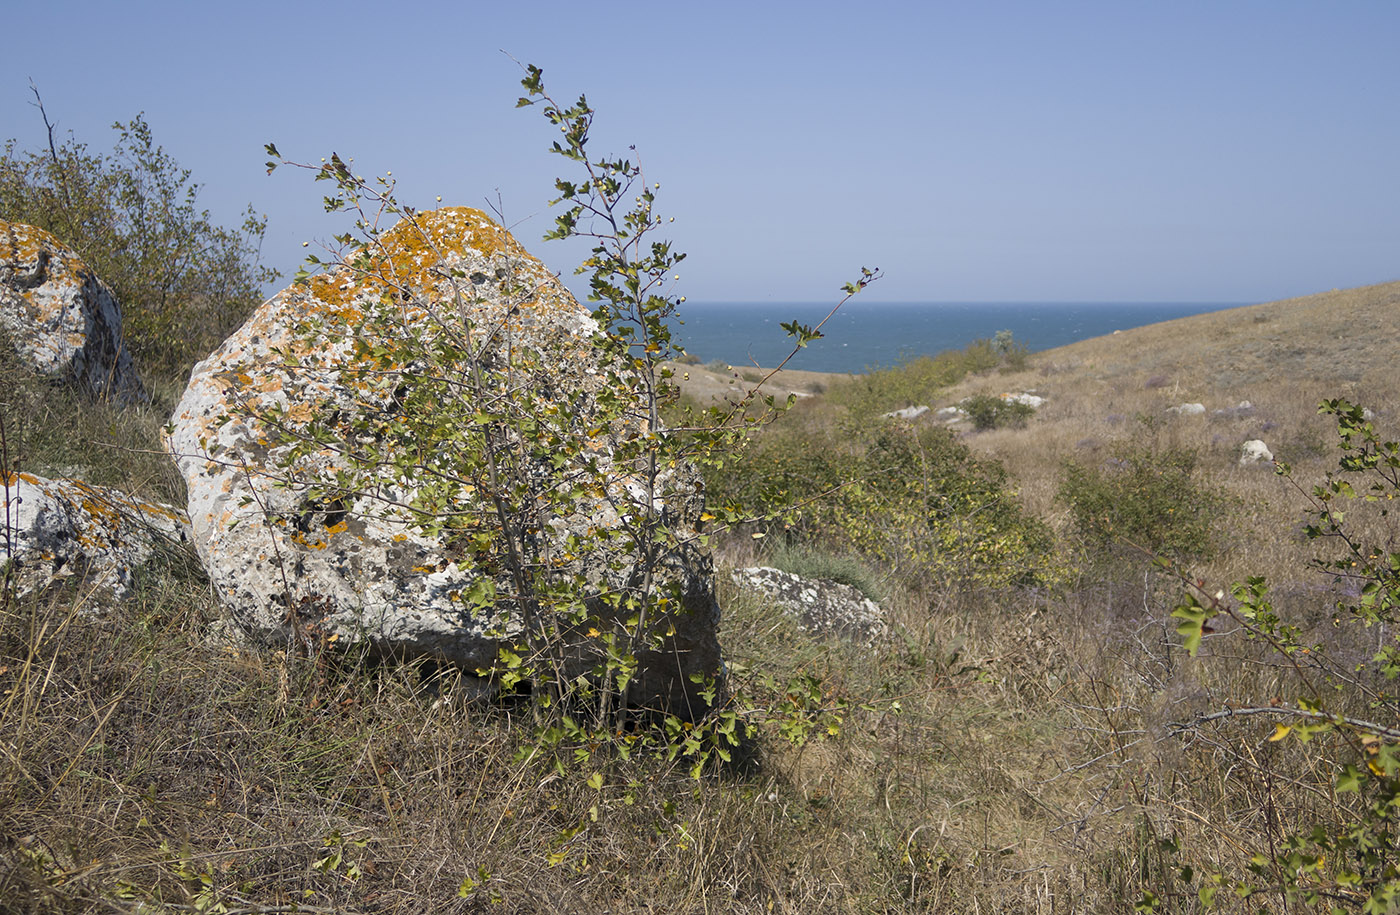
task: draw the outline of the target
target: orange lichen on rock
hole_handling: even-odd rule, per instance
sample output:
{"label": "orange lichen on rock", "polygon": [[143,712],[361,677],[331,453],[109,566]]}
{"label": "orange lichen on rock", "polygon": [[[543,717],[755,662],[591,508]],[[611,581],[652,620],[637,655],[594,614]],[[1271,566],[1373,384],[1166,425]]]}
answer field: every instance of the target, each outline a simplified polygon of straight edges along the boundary
{"label": "orange lichen on rock", "polygon": [[41,375],[72,381],[90,393],[134,402],[146,399],[123,341],[121,308],[112,293],[73,250],[42,228],[0,220],[0,328],[6,332],[22,363]]}
{"label": "orange lichen on rock", "polygon": [[[484,260],[497,261],[507,270],[519,270],[528,287],[539,288],[543,265],[529,253],[504,229],[478,208],[450,207],[408,215],[368,247],[361,261],[343,264],[332,272],[315,276],[308,283],[308,298],[321,304],[320,310],[352,324],[363,317],[353,304],[360,301],[373,301],[400,291],[425,292],[452,278],[451,271],[468,254]],[[546,296],[542,302],[532,298],[519,304],[523,307],[565,304],[556,296]]]}

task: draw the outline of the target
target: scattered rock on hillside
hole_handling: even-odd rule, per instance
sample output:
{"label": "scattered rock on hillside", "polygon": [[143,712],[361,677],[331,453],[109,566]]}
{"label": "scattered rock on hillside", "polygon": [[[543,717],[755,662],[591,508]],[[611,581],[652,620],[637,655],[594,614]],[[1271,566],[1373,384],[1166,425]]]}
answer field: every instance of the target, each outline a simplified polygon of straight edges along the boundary
{"label": "scattered rock on hillside", "polygon": [[934,419],[939,422],[950,424],[964,420],[968,418],[968,413],[959,407],[953,406],[948,406],[937,409],[934,414]]}
{"label": "scattered rock on hillside", "polygon": [[882,418],[887,419],[894,419],[906,421],[911,421],[929,412],[930,407],[926,405],[920,405],[918,406],[912,406],[882,414]]}
{"label": "scattered rock on hillside", "polygon": [[1249,401],[1245,400],[1232,407],[1223,408],[1212,411],[1212,416],[1224,419],[1249,417],[1253,415],[1255,411],[1253,404]]}
{"label": "scattered rock on hillside", "polygon": [[24,364],[43,376],[73,382],[89,393],[126,402],[146,400],[144,391],[123,340],[121,308],[109,288],[99,280],[72,250],[44,230],[22,224],[0,221],[0,325]]}
{"label": "scattered rock on hillside", "polygon": [[1185,416],[1196,416],[1205,414],[1206,409],[1204,405],[1200,403],[1183,403],[1167,409],[1167,413]]}
{"label": "scattered rock on hillside", "polygon": [[1239,460],[1239,465],[1246,465],[1264,462],[1271,462],[1275,459],[1273,454],[1262,440],[1248,440],[1242,444]]}
{"label": "scattered rock on hillside", "polygon": [[177,509],[135,499],[116,490],[67,479],[52,480],[25,473],[11,473],[6,480],[0,504],[0,526],[8,522],[8,531],[0,532],[0,564],[14,560],[18,573],[18,594],[23,595],[46,588],[55,582],[76,578],[85,597],[120,601],[131,597],[135,586],[134,570],[146,563],[161,544],[188,541],[188,522]]}
{"label": "scattered rock on hillside", "polygon": [[750,567],[733,570],[732,577],[738,586],[762,593],[785,611],[805,630],[814,634],[838,636],[867,645],[872,645],[884,638],[888,631],[881,607],[850,585],[823,579],[809,579],[770,567]]}
{"label": "scattered rock on hillside", "polygon": [[[543,265],[479,210],[451,208],[416,214],[384,235],[380,275],[356,274],[346,267],[285,290],[264,305],[208,359],[198,365],[174,415],[167,447],[175,455],[189,490],[189,512],[197,547],[217,594],[240,625],[267,642],[312,632],[399,655],[436,657],[471,670],[494,665],[500,647],[522,635],[522,610],[503,597],[482,611],[465,600],[463,594],[515,592],[509,581],[481,582],[468,549],[410,524],[408,513],[366,495],[327,505],[309,499],[303,480],[333,480],[337,459],[327,450],[298,464],[297,486],[275,485],[289,448],[267,439],[267,425],[254,417],[281,408],[292,419],[329,397],[346,430],[402,407],[354,387],[346,372],[376,344],[373,339],[311,343],[293,330],[302,317],[360,311],[386,299],[382,275],[395,271],[395,301],[467,302],[476,343],[503,357],[502,340],[510,336],[517,355],[532,348],[557,374],[549,390],[536,390],[541,410],[558,403],[586,430],[607,382],[592,341],[598,324]],[[661,647],[637,652],[640,667],[629,694],[642,702],[665,703],[681,714],[700,688],[688,678],[721,671],[711,559],[699,546],[688,546],[665,555],[657,573],[681,598],[651,621]],[[584,456],[571,461],[595,460],[609,481],[569,517],[516,518],[554,546],[562,575],[580,575],[600,591],[625,587],[638,564],[621,546],[601,545],[597,529],[619,531],[641,488],[612,462],[609,433],[593,430]],[[667,512],[676,531],[693,533],[704,507],[701,480],[691,467],[669,470]],[[585,673],[597,662],[597,640],[577,632],[569,636],[567,677]],[[578,557],[564,539],[579,533],[588,547]],[[406,504],[416,493],[390,491],[378,495]],[[488,510],[489,506],[461,504],[461,511]],[[614,434],[636,433],[618,421]],[[406,329],[422,324],[409,315]]]}
{"label": "scattered rock on hillside", "polygon": [[1045,402],[1045,398],[1036,394],[1022,392],[1024,393],[1002,393],[1001,398],[1007,402],[1023,404],[1038,410]]}

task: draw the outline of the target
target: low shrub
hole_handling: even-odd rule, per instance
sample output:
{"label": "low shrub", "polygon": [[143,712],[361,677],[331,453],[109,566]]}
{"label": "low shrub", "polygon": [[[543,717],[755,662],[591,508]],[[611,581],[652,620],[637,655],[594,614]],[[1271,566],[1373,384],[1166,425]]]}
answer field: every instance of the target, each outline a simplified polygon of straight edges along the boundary
{"label": "low shrub", "polygon": [[969,416],[977,430],[982,431],[999,428],[1012,427],[1024,427],[1027,421],[1035,412],[1034,407],[1020,401],[988,394],[981,394],[964,399],[959,405]]}
{"label": "low shrub", "polygon": [[1050,528],[1022,508],[1003,465],[996,461],[979,459],[945,427],[881,423],[870,425],[848,423],[823,435],[782,428],[769,429],[720,466],[707,468],[706,479],[710,500],[718,506],[743,505],[756,508],[756,535],[780,535],[806,549],[859,556],[907,581],[931,581],[937,586],[999,586],[1018,583],[1048,583],[1056,577]]}
{"label": "low shrub", "polygon": [[1093,551],[1106,554],[1133,549],[1177,559],[1208,559],[1216,553],[1220,543],[1215,521],[1225,502],[1224,494],[1201,479],[1197,471],[1198,456],[1193,449],[1127,442],[1116,445],[1111,459],[1098,467],[1068,460],[1063,466],[1057,499],[1068,507],[1077,533]]}
{"label": "low shrub", "polygon": [[[1396,840],[1396,811],[1400,806],[1400,703],[1394,687],[1400,672],[1400,646],[1395,627],[1400,618],[1400,552],[1396,552],[1389,505],[1400,493],[1400,442],[1384,440],[1358,406],[1342,399],[1322,402],[1320,412],[1335,417],[1341,453],[1335,469],[1309,491],[1288,479],[1308,501],[1304,534],[1325,547],[1300,574],[1321,572],[1335,598],[1321,627],[1307,621],[1305,605],[1285,587],[1274,591],[1263,576],[1252,576],[1225,591],[1192,580],[1173,613],[1195,677],[1211,662],[1235,666],[1244,655],[1270,674],[1267,701],[1255,690],[1222,690],[1190,720],[1175,727],[1191,743],[1202,737],[1223,751],[1218,757],[1244,784],[1277,785],[1267,803],[1287,815],[1261,817],[1214,814],[1208,827],[1229,840],[1217,853],[1187,844],[1171,849],[1188,862],[1179,868],[1186,882],[1199,873],[1198,897],[1207,904],[1230,893],[1246,899],[1262,885],[1290,911],[1313,911],[1321,899],[1333,904],[1329,911],[1394,912],[1400,899],[1400,860]],[[1153,894],[1147,893],[1139,911],[1156,910]],[[1278,474],[1291,479],[1292,469],[1283,463]]]}

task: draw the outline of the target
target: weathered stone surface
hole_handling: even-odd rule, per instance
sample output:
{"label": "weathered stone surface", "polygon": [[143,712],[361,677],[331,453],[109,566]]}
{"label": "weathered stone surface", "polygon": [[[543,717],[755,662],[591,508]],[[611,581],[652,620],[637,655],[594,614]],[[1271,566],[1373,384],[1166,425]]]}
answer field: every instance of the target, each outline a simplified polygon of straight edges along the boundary
{"label": "weathered stone surface", "polygon": [[935,421],[941,422],[947,424],[952,424],[967,419],[968,415],[964,410],[956,406],[945,406],[935,411],[934,416]]}
{"label": "weathered stone surface", "polygon": [[178,543],[188,539],[188,526],[183,514],[170,507],[137,500],[119,491],[74,480],[51,480],[25,473],[11,473],[6,480],[0,502],[0,565],[13,560],[17,569],[18,592],[22,595],[41,590],[60,580],[77,579],[85,597],[119,601],[130,597],[135,586],[134,570],[143,565],[162,542]]}
{"label": "weathered stone surface", "polygon": [[907,421],[911,421],[920,417],[929,412],[930,407],[926,405],[919,405],[892,411],[882,414],[882,418]]}
{"label": "weathered stone surface", "polygon": [[1035,394],[1027,392],[1011,392],[1000,395],[1002,399],[1008,402],[1021,404],[1038,410],[1045,402],[1045,398]]}
{"label": "weathered stone surface", "polygon": [[1167,409],[1167,413],[1185,416],[1197,416],[1204,415],[1206,411],[1205,405],[1199,403],[1183,403]]}
{"label": "weathered stone surface", "polygon": [[837,636],[868,645],[873,645],[887,636],[888,630],[881,608],[851,585],[823,579],[808,579],[770,567],[749,567],[733,570],[732,578],[739,587],[758,591],[789,614],[804,630],[816,634]]}
{"label": "weathered stone surface", "polygon": [[1274,458],[1273,454],[1264,442],[1256,439],[1247,441],[1242,444],[1239,462],[1240,466],[1264,462],[1272,462]]}
{"label": "weathered stone surface", "polygon": [[146,399],[123,339],[121,309],[114,296],[71,249],[45,231],[28,225],[0,221],[0,324],[24,363],[43,376],[69,381],[98,396],[109,396],[125,402]]}
{"label": "weathered stone surface", "polygon": [[[357,315],[385,296],[374,279],[344,268],[284,291],[263,306],[209,358],[197,366],[174,415],[167,446],[176,457],[189,490],[189,511],[195,542],[219,597],[239,624],[265,641],[313,632],[397,654],[433,656],[473,669],[492,665],[502,643],[522,632],[521,608],[503,599],[483,612],[462,598],[482,578],[460,546],[405,523],[408,516],[391,503],[411,501],[414,492],[385,491],[331,507],[309,501],[304,474],[289,485],[276,485],[288,448],[268,439],[268,427],[256,417],[281,408],[290,420],[326,399],[346,415],[396,408],[363,391],[352,340],[314,344],[292,328],[305,315]],[[404,301],[470,302],[472,332],[493,347],[506,337],[546,355],[550,390],[534,392],[588,427],[606,382],[592,340],[598,325],[550,272],[480,211],[455,207],[416,215],[419,232],[403,223],[387,234],[381,270],[392,270]],[[660,647],[637,653],[642,668],[629,695],[682,710],[696,690],[688,675],[721,671],[710,556],[696,546],[665,554],[657,573],[681,598],[652,620]],[[551,545],[572,532],[585,534],[591,546],[581,558],[557,549],[563,574],[582,574],[598,591],[622,588],[637,571],[636,559],[602,543],[596,531],[619,531],[643,498],[637,480],[611,462],[613,440],[604,433],[588,452],[608,482],[570,517],[551,517],[538,528]],[[693,534],[704,508],[701,481],[691,468],[667,470],[665,507],[672,529]],[[306,458],[313,478],[334,475],[338,458],[330,448]],[[570,647],[574,675],[596,660],[584,632]],[[514,592],[509,582],[497,578],[497,595]],[[449,440],[429,447],[463,447]]]}

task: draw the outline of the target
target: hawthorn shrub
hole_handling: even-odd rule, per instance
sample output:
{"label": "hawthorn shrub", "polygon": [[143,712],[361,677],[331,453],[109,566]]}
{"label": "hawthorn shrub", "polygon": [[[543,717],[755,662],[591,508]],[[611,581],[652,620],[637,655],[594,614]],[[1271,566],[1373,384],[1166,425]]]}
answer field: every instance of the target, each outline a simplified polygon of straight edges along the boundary
{"label": "hawthorn shrub", "polygon": [[1020,401],[988,394],[978,394],[963,400],[959,405],[968,415],[977,430],[982,431],[999,428],[1013,427],[1017,428],[1024,427],[1027,421],[1035,412],[1035,408]]}
{"label": "hawthorn shrub", "polygon": [[1017,584],[1050,584],[1059,578],[1054,556],[1054,538],[1048,526],[1023,508],[1001,462],[978,458],[947,429],[940,426],[879,422],[875,425],[845,424],[829,439],[777,428],[766,430],[722,466],[709,469],[706,477],[711,499],[720,505],[731,503],[759,506],[767,520],[755,525],[754,534],[776,536],[839,553],[853,551],[907,581],[933,582],[938,588],[995,587]]}
{"label": "hawthorn shrub", "polygon": [[1207,559],[1216,554],[1220,544],[1216,521],[1226,501],[1222,492],[1204,481],[1198,471],[1198,455],[1190,448],[1124,441],[1114,448],[1112,459],[1097,467],[1070,460],[1063,465],[1058,498],[1070,511],[1075,531],[1091,551],[1103,557],[1134,551],[1178,560]]}
{"label": "hawthorn shrub", "polygon": [[[471,278],[455,267],[428,283],[413,283],[391,269],[395,238],[405,237],[448,264],[419,212],[399,200],[389,175],[368,182],[336,153],[318,164],[288,162],[270,143],[268,169],[296,166],[333,185],[325,207],[355,218],[331,264],[309,257],[309,268],[345,269],[363,283],[362,311],[308,316],[295,328],[312,353],[334,340],[357,339],[353,365],[320,366],[289,349],[281,354],[301,369],[332,373],[336,385],[360,392],[372,409],[357,412],[334,409],[330,400],[305,411],[249,408],[248,414],[280,449],[272,471],[284,484],[305,487],[310,499],[372,513],[463,550],[478,578],[457,597],[466,612],[508,619],[496,665],[479,671],[506,689],[530,693],[539,753],[558,758],[561,770],[610,757],[655,752],[668,761],[686,760],[694,775],[725,762],[763,726],[797,742],[840,723],[817,686],[801,678],[783,686],[775,705],[729,691],[719,672],[695,671],[677,688],[704,700],[686,709],[647,695],[647,677],[661,684],[663,667],[638,660],[664,655],[688,603],[677,568],[708,543],[710,522],[730,523],[747,511],[742,504],[687,517],[696,489],[688,467],[721,461],[780,405],[751,391],[743,403],[696,412],[681,405],[670,362],[684,353],[672,343],[669,323],[683,298],[673,293],[676,266],[686,256],[660,237],[655,192],[635,160],[591,157],[585,150],[595,112],[584,98],[564,106],[545,93],[540,69],[529,66],[519,107],[538,105],[554,130],[553,151],[569,162],[574,177],[556,179],[556,220],[546,239],[588,238],[594,247],[576,272],[586,275],[598,331],[591,340],[602,385],[585,398],[555,401],[558,367],[549,354],[512,329],[509,317],[537,294],[505,254],[501,269],[504,317],[478,318],[469,306],[476,294]],[[821,335],[819,328],[792,323],[795,350]],[[843,291],[848,299],[878,276],[864,269]],[[408,496],[377,502],[385,486]],[[597,522],[599,510],[616,513],[616,524]],[[319,459],[333,442],[334,468]],[[607,563],[599,575],[584,560]]]}

